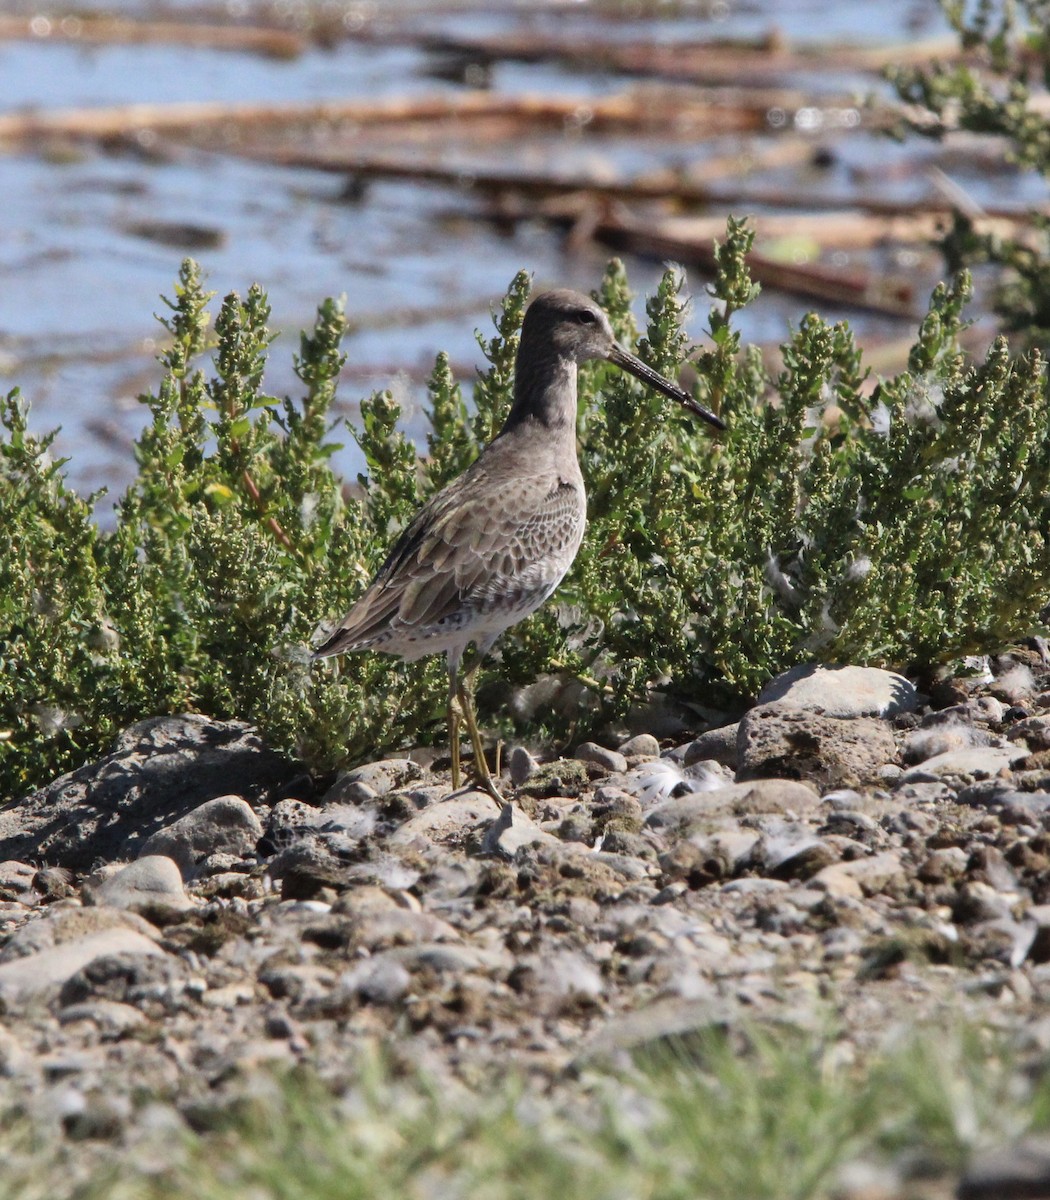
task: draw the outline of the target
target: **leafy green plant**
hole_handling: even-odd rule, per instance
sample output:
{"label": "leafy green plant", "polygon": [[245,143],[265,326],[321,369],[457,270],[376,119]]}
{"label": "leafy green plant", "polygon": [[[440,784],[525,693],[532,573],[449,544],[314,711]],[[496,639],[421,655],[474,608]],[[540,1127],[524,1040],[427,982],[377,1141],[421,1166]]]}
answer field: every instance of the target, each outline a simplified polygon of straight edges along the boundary
{"label": "leafy green plant", "polygon": [[[959,0],[941,0],[941,6],[958,35],[967,59],[957,63],[935,62],[928,66],[896,67],[887,72],[900,97],[912,107],[904,125],[910,132],[939,140],[959,130],[979,134],[1001,148],[1007,160],[1050,181],[1050,126],[1046,104],[1050,82],[1050,4],[1045,0],[1012,0],[1007,4],[985,0],[969,5]],[[993,274],[993,302],[1006,330],[1019,335],[1025,344],[1046,350],[1050,343],[1050,220],[1038,209],[1010,236],[982,230],[971,213],[956,211],[941,244],[949,273],[986,266]]]}
{"label": "leafy green plant", "polygon": [[[523,685],[552,668],[587,685],[570,719],[581,729],[622,713],[655,686],[697,701],[752,694],[767,677],[804,658],[922,667],[964,652],[994,649],[1031,629],[1050,589],[1050,415],[1045,364],[1036,351],[1013,360],[1001,340],[977,363],[959,348],[968,279],[937,288],[904,373],[873,385],[848,327],[807,316],[783,349],[783,371],[771,379],[756,349],[741,347],[733,316],[758,293],[746,271],[751,230],[732,220],[718,255],[707,346],[695,356],[698,398],[724,415],[729,432],[717,440],[633,379],[599,363],[581,372],[581,461],[590,497],[590,527],[575,567],[553,603],[506,635],[494,676]],[[398,428],[399,408],[389,392],[365,399],[356,437],[368,468],[349,492],[329,466],[334,444],[330,408],[342,364],[343,310],[327,300],[294,360],[303,393],[281,400],[260,391],[270,341],[267,300],[259,288],[224,298],[209,338],[209,301],[196,265],[184,263],[166,324],[170,339],[157,392],[143,398],[151,417],[137,444],[139,475],[117,505],[115,529],[102,533],[91,519],[92,501],[71,493],[45,439],[33,438],[16,392],[3,405],[0,447],[0,573],[0,780],[8,793],[27,788],[99,752],[119,728],[144,716],[186,709],[249,720],[316,771],[442,734],[445,680],[440,660],[405,665],[382,655],[361,654],[310,669],[307,648],[319,621],[351,605],[417,503],[460,471],[501,423],[509,405],[517,337],[530,288],[527,275],[516,276],[482,350],[491,364],[475,387],[472,415],[442,355],[430,379],[428,454],[422,459]],[[619,335],[657,369],[674,376],[689,352],[679,278],[669,273],[648,303],[645,336],[636,337],[624,269],[613,262],[599,292]]]}

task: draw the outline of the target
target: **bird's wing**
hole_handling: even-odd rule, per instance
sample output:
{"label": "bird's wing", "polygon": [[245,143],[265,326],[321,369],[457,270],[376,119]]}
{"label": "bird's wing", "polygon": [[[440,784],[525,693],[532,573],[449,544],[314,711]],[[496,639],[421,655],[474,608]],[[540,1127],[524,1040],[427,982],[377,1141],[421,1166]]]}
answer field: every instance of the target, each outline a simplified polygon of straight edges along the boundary
{"label": "bird's wing", "polygon": [[393,632],[439,627],[465,609],[483,609],[500,601],[513,602],[513,596],[554,587],[570,564],[583,532],[584,508],[580,486],[547,475],[500,480],[479,470],[465,473],[428,502],[401,534],[371,585],[316,653],[320,657],[364,646]]}

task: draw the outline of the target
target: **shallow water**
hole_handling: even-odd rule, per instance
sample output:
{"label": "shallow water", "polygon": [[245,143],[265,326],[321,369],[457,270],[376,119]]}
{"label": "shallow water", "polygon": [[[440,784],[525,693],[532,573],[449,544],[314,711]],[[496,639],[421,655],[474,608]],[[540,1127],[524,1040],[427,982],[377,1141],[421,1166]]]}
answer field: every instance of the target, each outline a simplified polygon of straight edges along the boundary
{"label": "shallow water", "polygon": [[[345,293],[352,326],[342,403],[349,417],[370,389],[395,385],[409,407],[418,403],[436,351],[445,348],[468,385],[479,359],[473,330],[489,327],[489,313],[518,269],[530,269],[538,283],[595,287],[609,253],[594,245],[567,254],[561,232],[529,221],[504,234],[485,219],[481,198],[439,186],[375,181],[356,202],[346,201],[339,175],[275,167],[202,150],[181,149],[168,156],[84,144],[29,147],[0,157],[4,218],[0,228],[0,387],[20,386],[31,402],[36,430],[62,425],[58,446],[78,487],[120,489],[132,472],[131,442],[144,419],[137,395],[156,384],[159,295],[169,294],[182,256],[193,254],[220,296],[259,280],[267,289],[279,331],[266,387],[279,394],[292,387],[291,355],[322,298]],[[231,52],[170,46],[82,46],[46,40],[0,42],[0,112],[174,101],[281,102],[390,97],[461,90],[433,76],[434,58],[413,45],[341,42],[332,50],[310,49],[290,62]],[[676,19],[613,21],[584,4],[528,15],[514,4],[418,17],[413,28],[467,36],[557,28],[569,36],[674,40],[767,35],[774,27],[787,38],[892,42],[942,31],[933,0],[891,0],[827,7],[817,0],[679,7]],[[904,195],[923,184],[911,164],[930,151],[924,146],[899,147],[866,132],[840,143],[818,186],[848,192],[867,174],[873,187]],[[615,175],[682,163],[683,146],[640,138],[549,138],[546,160]],[[509,62],[495,65],[489,83],[496,92],[592,96],[618,93],[633,82],[608,72]],[[774,342],[814,304],[768,291],[745,319],[745,336]],[[901,336],[910,326],[898,320],[821,306],[827,316],[849,315],[862,335]],[[627,259],[636,292],[650,291],[662,269],[658,262]],[[827,73],[799,85],[841,91],[858,85],[857,79]],[[702,278],[690,280],[697,302],[691,332],[701,339],[705,312]],[[135,0],[108,1],[105,10],[157,15],[157,6]],[[687,148],[691,161],[725,151],[735,138]],[[338,462],[351,475],[361,464],[349,447]],[[368,8],[327,5],[354,21]],[[167,6],[168,13],[204,11],[187,2]],[[39,7],[17,0],[6,12],[36,12]],[[977,170],[967,184],[978,190],[990,184]],[[797,183],[797,168],[783,171],[783,183]],[[230,10],[249,14],[255,7],[241,2]]]}

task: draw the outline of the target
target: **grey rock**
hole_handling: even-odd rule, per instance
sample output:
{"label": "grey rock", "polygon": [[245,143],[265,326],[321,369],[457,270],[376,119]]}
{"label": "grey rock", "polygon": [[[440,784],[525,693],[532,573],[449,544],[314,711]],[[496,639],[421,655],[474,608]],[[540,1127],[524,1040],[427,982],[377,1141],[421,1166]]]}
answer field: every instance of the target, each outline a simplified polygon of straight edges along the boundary
{"label": "grey rock", "polygon": [[34,889],[34,881],[38,870],[29,864],[21,862],[8,860],[0,863],[0,900],[17,902],[29,906],[35,905],[40,900],[40,894]]}
{"label": "grey rock", "polygon": [[98,861],[128,860],[136,857],[147,838],[208,800],[234,791],[252,803],[264,801],[296,773],[295,765],[266,748],[254,730],[243,722],[217,722],[194,714],[147,719],[132,726],[119,736],[111,753],[98,762],[77,769],[36,792],[0,806],[0,859],[31,859],[82,871],[91,870]]}
{"label": "grey rock", "polygon": [[215,854],[228,854],[240,859],[253,855],[257,844],[263,834],[262,824],[250,806],[240,796],[226,795],[206,802],[170,825],[152,835],[142,846],[139,856],[162,855],[174,860],[185,879],[191,878],[204,858]]}
{"label": "grey rock", "polygon": [[905,738],[901,751],[902,760],[909,765],[917,764],[941,754],[997,744],[996,739],[986,730],[956,721],[913,731]]}
{"label": "grey rock", "polygon": [[874,895],[906,879],[906,872],[900,852],[886,851],[879,854],[846,862],[838,862],[825,867],[808,880],[808,886],[826,891],[832,895],[858,898]]}
{"label": "grey rock", "polygon": [[403,963],[388,954],[381,954],[356,964],[341,976],[338,983],[338,990],[371,1004],[390,1005],[397,1003],[408,993],[412,984],[412,975]]}
{"label": "grey rock", "polygon": [[9,938],[0,950],[0,963],[5,963],[115,930],[129,930],[151,940],[157,940],[157,930],[139,915],[110,908],[56,907],[50,909],[39,919],[24,922]]}
{"label": "grey rock", "polygon": [[517,787],[525,783],[531,778],[538,768],[538,763],[531,753],[523,746],[516,745],[511,749],[508,759],[508,770],[512,784]]}
{"label": "grey rock", "polygon": [[712,760],[735,770],[738,764],[738,752],[737,741],[739,721],[703,733],[685,748],[683,762],[687,767],[699,761]]}
{"label": "grey rock", "polygon": [[165,952],[150,939],[130,928],[115,926],[59,945],[0,964],[0,1003],[9,1008],[26,1002],[58,989],[94,960],[115,955],[163,956]]}
{"label": "grey rock", "polygon": [[627,771],[627,762],[625,756],[617,751],[608,749],[593,742],[584,742],[578,746],[575,752],[575,758],[580,761],[594,765],[608,772],[621,774]]}
{"label": "grey rock", "polygon": [[482,842],[482,852],[488,854],[498,854],[511,859],[519,848],[539,842],[557,843],[560,839],[545,831],[519,808],[509,803],[504,805],[500,814],[487,830]]}
{"label": "grey rock", "polygon": [[404,822],[390,837],[389,844],[393,846],[403,846],[418,841],[422,843],[433,842],[442,843],[459,837],[482,822],[498,817],[501,811],[495,800],[486,793],[478,791],[471,791],[464,794],[457,794],[446,800],[430,806]]}
{"label": "grey rock", "polygon": [[170,857],[149,854],[97,883],[84,881],[84,898],[93,904],[135,912],[150,920],[166,921],[194,907],[194,903],[185,893],[179,868]]}
{"label": "grey rock", "polygon": [[339,836],[310,831],[276,855],[267,867],[270,878],[280,882],[282,900],[310,900],[325,888],[343,889],[350,886],[354,880],[352,869],[356,855],[356,845],[350,840],[342,841]]}
{"label": "grey rock", "polygon": [[410,758],[382,760],[362,765],[340,774],[336,781],[322,799],[324,805],[335,803],[348,803],[357,801],[359,797],[353,792],[354,785],[361,784],[371,789],[371,796],[382,796],[423,779],[424,769]]}
{"label": "grey rock", "polygon": [[935,781],[946,776],[956,776],[972,779],[989,779],[1027,757],[1027,750],[1016,748],[999,748],[991,746],[948,751],[927,759],[919,765],[904,772],[901,778],[903,783]]}
{"label": "grey rock", "polygon": [[1007,735],[1010,741],[1024,741],[1033,752],[1050,749],[1050,715],[1043,714],[1026,718],[1017,722],[1011,726]]}
{"label": "grey rock", "polygon": [[780,702],[791,708],[821,713],[826,716],[840,718],[873,717],[888,717],[914,710],[918,705],[918,696],[914,685],[900,674],[869,667],[803,664],[790,669],[767,683],[758,696],[758,705]]}
{"label": "grey rock", "polygon": [[259,848],[261,853],[272,854],[282,849],[300,837],[304,829],[314,828],[322,817],[323,810],[294,798],[286,798],[277,802],[270,811],[266,823],[263,840]]}
{"label": "grey rock", "polygon": [[660,743],[651,733],[641,733],[630,738],[617,747],[619,753],[626,757],[655,758],[660,757]]}
{"label": "grey rock", "polygon": [[978,1153],[964,1172],[956,1191],[957,1200],[1041,1200],[1050,1194],[1050,1137],[1043,1135],[1030,1135],[1014,1145],[996,1150]]}
{"label": "grey rock", "polygon": [[780,779],[761,779],[727,786],[712,791],[692,794],[663,802],[648,813],[645,823],[649,827],[665,833],[688,836],[693,832],[710,832],[711,819],[727,816],[753,816],[759,814],[803,814],[819,807],[820,797],[812,787],[799,781]]}
{"label": "grey rock", "polygon": [[145,1025],[147,1019],[140,1010],[126,1003],[103,999],[98,999],[69,1004],[59,1010],[58,1019],[61,1025],[69,1025],[83,1021],[92,1023],[100,1033],[110,1038],[122,1037]]}
{"label": "grey rock", "polygon": [[737,778],[743,780],[771,777],[809,779],[825,787],[855,786],[876,781],[880,767],[896,758],[896,743],[888,723],[876,717],[833,718],[775,703],[757,707],[749,711],[740,722],[738,737],[739,764]]}

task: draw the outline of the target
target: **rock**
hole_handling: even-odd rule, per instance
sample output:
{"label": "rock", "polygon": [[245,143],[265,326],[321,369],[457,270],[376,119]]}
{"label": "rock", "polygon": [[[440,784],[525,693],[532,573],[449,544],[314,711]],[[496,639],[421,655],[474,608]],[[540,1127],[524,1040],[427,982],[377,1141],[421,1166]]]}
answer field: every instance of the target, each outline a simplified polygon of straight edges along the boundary
{"label": "rock", "polygon": [[757,703],[761,706],[776,702],[792,709],[819,713],[832,718],[886,717],[912,711],[918,707],[918,696],[914,685],[900,674],[868,667],[803,664],[786,671],[767,683],[760,692]]}
{"label": "rock", "polygon": [[738,764],[738,753],[737,742],[739,722],[704,732],[684,749],[683,764],[688,767],[699,761],[712,760],[735,770]]}
{"label": "rock", "polygon": [[40,894],[33,888],[38,869],[26,863],[8,860],[0,863],[0,900],[17,902],[29,906],[35,905],[40,900]]}
{"label": "rock", "polygon": [[617,751],[607,749],[593,742],[585,742],[576,747],[575,758],[579,761],[592,764],[610,773],[624,774],[628,765],[625,756]]}
{"label": "rock", "polygon": [[660,743],[651,733],[640,733],[622,743],[617,750],[626,758],[658,758],[660,754]]}
{"label": "rock", "polygon": [[98,762],[77,769],[36,792],[0,806],[0,858],[31,858],[86,873],[98,862],[134,859],[149,836],[215,797],[235,792],[251,802],[264,801],[296,773],[293,763],[267,749],[252,728],[243,722],[217,722],[194,714],[146,719],[120,734],[111,753]]}
{"label": "rock", "polygon": [[753,816],[759,814],[802,814],[817,809],[821,798],[810,785],[795,780],[773,779],[760,779],[744,783],[732,784],[713,791],[697,793],[666,801],[651,810],[645,820],[646,826],[667,833],[688,837],[691,832],[710,832],[711,819],[726,816]]}
{"label": "rock", "polygon": [[140,916],[111,908],[56,907],[49,909],[41,919],[25,922],[8,939],[0,950],[0,963],[8,962],[115,930],[130,930],[154,941],[158,936],[156,929]]}
{"label": "rock", "polygon": [[345,889],[354,882],[353,868],[356,848],[353,842],[345,842],[339,837],[311,831],[276,855],[268,865],[267,872],[272,879],[281,882],[281,899],[309,901],[325,888]]}
{"label": "rock", "polygon": [[1026,718],[1015,723],[1009,730],[1007,735],[1010,741],[1024,741],[1032,752],[1050,750],[1050,715],[1039,715]]}
{"label": "rock", "polygon": [[[382,760],[362,765],[340,774],[323,798],[322,805],[359,802],[364,799],[385,795],[423,779],[424,769],[410,758]],[[362,785],[371,791],[359,796],[354,789],[356,785]]]}
{"label": "rock", "polygon": [[808,887],[824,890],[833,895],[858,898],[874,895],[906,879],[906,873],[899,851],[887,851],[872,856],[832,864],[819,871],[808,880]]}
{"label": "rock", "polygon": [[705,1031],[722,1030],[728,1022],[728,1010],[714,1002],[714,995],[699,999],[667,999],[659,1000],[638,1010],[614,1017],[605,1022],[578,1053],[577,1062],[582,1065],[609,1058],[621,1051],[635,1051],[645,1047],[656,1047],[664,1043],[673,1047],[680,1047],[690,1035],[698,1035]]}
{"label": "rock", "polygon": [[367,1003],[379,1005],[392,1005],[400,1001],[408,992],[412,984],[412,975],[403,964],[389,955],[382,954],[357,963],[341,976],[337,986],[339,991],[360,999]]}
{"label": "rock", "polygon": [[123,1002],[101,999],[69,1004],[61,1008],[58,1014],[59,1024],[70,1025],[82,1021],[92,1023],[101,1034],[113,1039],[125,1036],[142,1027],[147,1022],[144,1014],[136,1008]]}
{"label": "rock", "polygon": [[956,721],[913,731],[905,739],[901,752],[902,761],[914,765],[941,754],[977,747],[992,746],[997,740],[986,730]]}
{"label": "rock", "polygon": [[464,794],[457,794],[444,801],[432,805],[410,818],[395,830],[388,840],[391,846],[405,846],[417,841],[442,843],[462,835],[482,822],[499,817],[501,810],[495,800],[486,793],[478,791],[471,791]]}
{"label": "rock", "polygon": [[758,706],[749,711],[740,722],[738,737],[739,766],[736,779],[745,780],[772,777],[811,780],[826,787],[853,786],[877,781],[880,767],[896,758],[896,744],[888,723],[878,718],[833,718],[776,704]]}
{"label": "rock", "polygon": [[165,952],[150,939],[130,928],[116,926],[8,961],[0,965],[0,1004],[7,1008],[30,1001],[62,986],[79,971],[98,958],[116,955],[163,956]]}
{"label": "rock", "polygon": [[58,999],[61,1006],[80,1005],[93,1000],[104,1000],[147,1009],[147,1016],[167,1016],[179,1001],[188,981],[189,970],[185,961],[171,954],[145,955],[124,950],[95,956],[67,979],[60,990]]}
{"label": "rock", "polygon": [[482,842],[482,852],[488,854],[498,854],[511,859],[520,847],[534,844],[538,842],[557,843],[559,839],[543,830],[540,826],[513,804],[506,803],[498,817],[488,828]]}
{"label": "rock", "polygon": [[325,817],[324,810],[298,799],[287,798],[279,801],[272,808],[267,819],[262,841],[258,846],[258,851],[263,854],[271,855],[281,850],[302,836],[303,831],[316,826]]}
{"label": "rock", "polygon": [[982,747],[950,751],[936,755],[904,772],[900,782],[907,783],[935,780],[943,776],[957,776],[973,779],[990,779],[1027,757],[1026,750],[1015,748]]}
{"label": "rock", "polygon": [[956,1200],[1039,1200],[1050,1195],[1050,1137],[1043,1135],[1030,1135],[1008,1148],[978,1153],[965,1170],[956,1190]]}
{"label": "rock", "polygon": [[192,878],[201,862],[210,855],[224,853],[241,859],[254,855],[256,845],[263,834],[262,824],[250,806],[238,796],[228,795],[208,801],[172,824],[150,836],[140,850],[139,858],[154,855],[166,856],[176,863],[185,879]]}
{"label": "rock", "polygon": [[165,923],[194,907],[193,901],[184,892],[180,870],[171,858],[159,855],[152,855],[141,858],[97,883],[85,881],[84,896],[90,903],[135,912],[156,923]]}
{"label": "rock", "polygon": [[508,759],[508,769],[511,781],[515,787],[519,787],[528,781],[535,773],[539,765],[531,753],[524,746],[516,745],[511,749]]}

